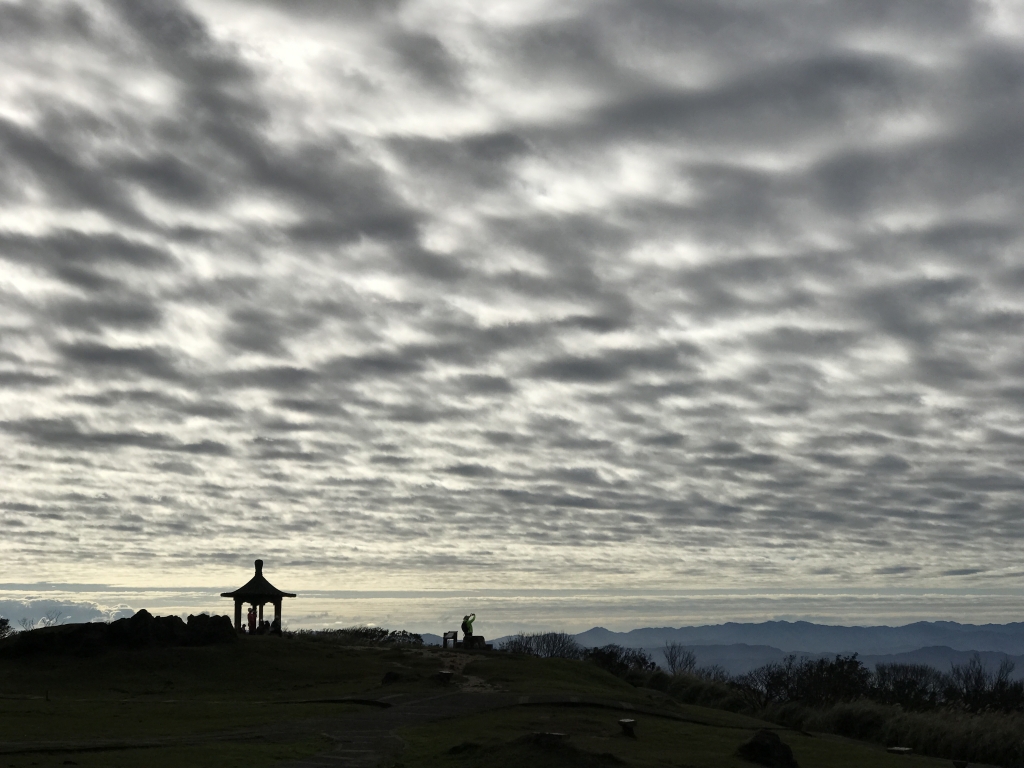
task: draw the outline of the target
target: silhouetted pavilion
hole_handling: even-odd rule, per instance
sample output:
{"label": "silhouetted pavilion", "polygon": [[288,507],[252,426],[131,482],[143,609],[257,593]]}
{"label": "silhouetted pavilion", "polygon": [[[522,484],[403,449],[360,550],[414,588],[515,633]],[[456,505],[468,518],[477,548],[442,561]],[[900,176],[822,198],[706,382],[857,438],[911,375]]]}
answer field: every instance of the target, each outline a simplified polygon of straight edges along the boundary
{"label": "silhouetted pavilion", "polygon": [[284,592],[273,586],[263,575],[263,562],[260,558],[255,563],[255,574],[253,578],[240,588],[232,592],[221,593],[222,597],[234,598],[234,620],[236,631],[241,631],[241,609],[243,604],[247,603],[258,607],[259,622],[263,622],[263,608],[266,603],[272,603],[274,607],[274,619],[280,629],[282,598],[287,597],[295,598],[297,594]]}

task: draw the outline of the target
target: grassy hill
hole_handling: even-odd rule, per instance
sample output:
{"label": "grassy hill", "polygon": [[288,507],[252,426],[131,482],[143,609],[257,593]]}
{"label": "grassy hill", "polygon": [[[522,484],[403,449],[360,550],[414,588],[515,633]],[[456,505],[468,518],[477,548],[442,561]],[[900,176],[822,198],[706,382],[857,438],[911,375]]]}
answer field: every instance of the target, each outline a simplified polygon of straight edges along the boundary
{"label": "grassy hill", "polygon": [[[17,657],[0,654],[0,766],[238,766],[301,765],[310,756],[327,752],[338,758],[334,765],[477,766],[749,766],[734,755],[737,746],[762,727],[774,728],[793,749],[801,768],[864,766],[903,768],[948,765],[948,761],[891,756],[879,747],[833,737],[799,733],[728,712],[679,704],[657,691],[636,687],[586,662],[410,647],[357,647],[311,637],[245,637],[234,643],[207,646],[112,649],[88,655],[40,653]],[[625,716],[637,720],[636,739],[624,734],[617,721]],[[564,733],[564,737],[536,736],[548,732]]]}

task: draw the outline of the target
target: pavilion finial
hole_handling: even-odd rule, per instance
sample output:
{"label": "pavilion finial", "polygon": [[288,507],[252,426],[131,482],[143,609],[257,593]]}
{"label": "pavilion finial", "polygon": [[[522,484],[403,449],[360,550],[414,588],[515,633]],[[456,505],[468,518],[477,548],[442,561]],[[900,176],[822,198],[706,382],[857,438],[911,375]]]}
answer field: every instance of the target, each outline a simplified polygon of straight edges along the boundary
{"label": "pavilion finial", "polygon": [[262,575],[263,565],[263,560],[258,558],[255,562],[255,567],[256,575],[258,576]]}

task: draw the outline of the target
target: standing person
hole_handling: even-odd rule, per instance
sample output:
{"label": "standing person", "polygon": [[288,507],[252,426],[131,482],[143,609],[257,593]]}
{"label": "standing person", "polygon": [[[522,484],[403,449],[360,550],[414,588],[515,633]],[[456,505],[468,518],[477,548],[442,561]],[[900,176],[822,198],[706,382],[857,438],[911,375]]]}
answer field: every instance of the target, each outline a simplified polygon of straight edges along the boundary
{"label": "standing person", "polygon": [[474,612],[470,614],[465,616],[464,617],[461,627],[464,634],[463,648],[471,648],[473,645],[473,623],[476,617]]}
{"label": "standing person", "polygon": [[249,610],[247,614],[247,618],[249,630],[249,634],[255,634],[257,627],[256,628],[257,615],[255,606],[250,606]]}

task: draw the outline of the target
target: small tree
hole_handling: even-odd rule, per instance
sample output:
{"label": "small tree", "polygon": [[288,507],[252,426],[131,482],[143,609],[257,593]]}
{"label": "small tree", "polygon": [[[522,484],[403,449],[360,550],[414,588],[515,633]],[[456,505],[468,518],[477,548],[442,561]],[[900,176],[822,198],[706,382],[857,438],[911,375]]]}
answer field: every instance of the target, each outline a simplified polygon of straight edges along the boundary
{"label": "small tree", "polygon": [[937,707],[942,700],[943,690],[947,685],[945,676],[930,666],[921,664],[883,663],[876,665],[871,684],[870,695],[872,699],[884,704],[895,704],[912,711],[923,711]]}
{"label": "small tree", "polygon": [[719,664],[715,664],[696,668],[691,673],[697,678],[708,682],[721,683],[727,683],[733,678],[726,669]]}
{"label": "small tree", "polygon": [[544,658],[555,658],[578,659],[582,658],[583,650],[572,635],[562,632],[547,632],[533,635],[531,639],[535,654]]}
{"label": "small tree", "polygon": [[10,623],[8,619],[4,617],[0,617],[0,640],[11,635],[16,631],[10,625]]}
{"label": "small tree", "polygon": [[534,633],[529,634],[521,632],[515,635],[507,637],[499,646],[499,650],[537,656],[544,658],[554,658],[579,659],[583,657],[584,650],[576,641],[572,635],[562,632]]}
{"label": "small tree", "polygon": [[657,665],[643,649],[624,648],[614,643],[603,647],[590,649],[584,652],[584,658],[618,677],[624,677],[631,672],[649,673],[657,669]]}
{"label": "small tree", "polygon": [[1008,711],[1024,709],[1024,681],[1010,679],[1015,666],[1009,659],[1003,659],[997,672],[993,674],[986,669],[978,653],[974,653],[965,665],[952,664],[950,674],[946,676],[947,686],[945,692],[946,702],[970,712],[982,712],[990,709]]}
{"label": "small tree", "polygon": [[857,658],[857,653],[850,656],[837,655],[834,660],[823,659],[811,660],[803,657],[798,661],[795,655],[787,656],[782,663],[769,663],[742,676],[739,682],[749,703],[762,707],[771,702],[782,703],[797,702],[816,707],[828,706],[843,701],[853,701],[869,693],[871,674]]}
{"label": "small tree", "polygon": [[531,636],[521,632],[508,637],[499,644],[499,650],[514,653],[530,655],[536,655],[533,645]]}
{"label": "small tree", "polygon": [[970,658],[967,663],[962,665],[952,664],[948,679],[946,694],[947,700],[955,703],[970,712],[979,712],[983,710],[988,702],[988,694],[993,682],[993,677],[986,669],[978,653],[974,653]]}
{"label": "small tree", "polygon": [[692,674],[696,666],[697,660],[693,651],[686,648],[681,644],[674,641],[667,641],[663,648],[663,651],[670,673],[674,675],[681,674]]}

